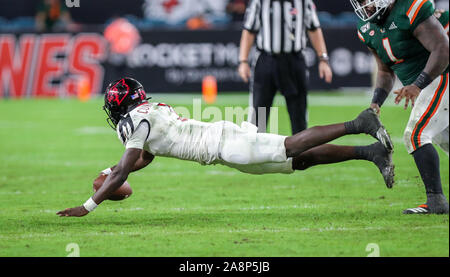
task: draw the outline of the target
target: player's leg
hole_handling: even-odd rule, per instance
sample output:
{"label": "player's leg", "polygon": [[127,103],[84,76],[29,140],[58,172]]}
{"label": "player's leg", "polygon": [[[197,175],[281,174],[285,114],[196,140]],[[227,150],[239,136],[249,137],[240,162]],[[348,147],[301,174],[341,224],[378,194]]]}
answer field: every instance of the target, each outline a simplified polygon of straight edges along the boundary
{"label": "player's leg", "polygon": [[324,144],[343,136],[351,134],[358,134],[362,133],[369,134],[380,141],[389,152],[393,149],[393,145],[389,136],[383,125],[381,123],[376,113],[371,109],[366,109],[358,115],[356,119],[344,123],[322,126],[316,126],[305,130],[292,136],[286,138],[285,144],[286,148],[287,157],[294,157],[298,156],[305,151],[317,146]]}
{"label": "player's leg", "polygon": [[286,150],[284,146],[284,142],[286,137],[273,134],[263,133],[256,133],[256,126],[246,122],[242,122],[242,128],[231,122],[225,122],[224,125],[223,137],[220,150],[220,163],[239,170],[246,173],[256,174],[277,173],[291,173],[295,170],[303,170],[311,166],[321,164],[335,163],[354,159],[371,161],[378,167],[384,178],[387,187],[391,188],[394,182],[394,167],[392,161],[392,153],[385,148],[380,142],[367,146],[354,147],[352,146],[340,146],[328,144],[317,146],[302,153],[293,159],[286,156]]}
{"label": "player's leg", "polygon": [[416,208],[406,209],[403,213],[410,214],[420,214],[427,213],[448,214],[449,210],[448,202],[443,193],[440,174],[440,165],[439,156],[432,144],[433,138],[445,131],[449,124],[448,97],[448,73],[435,80],[430,86],[423,90],[417,99],[409,120],[404,136],[404,140],[408,151],[413,157],[420,174],[426,190],[427,200],[426,204],[421,205]]}
{"label": "player's leg", "polygon": [[[230,122],[225,122],[220,152],[221,159],[227,162],[237,164],[255,164],[271,162],[284,162],[289,157],[295,157],[307,150],[322,144],[326,143],[344,135],[362,133],[370,134],[375,137],[379,134],[386,135],[381,140],[382,142],[391,141],[374,110],[366,109],[358,115],[356,119],[345,123],[323,126],[316,126],[303,131],[290,137],[286,137],[268,133],[256,133],[256,130],[250,130],[247,128],[241,128],[235,124]],[[254,126],[247,122],[243,122],[243,126],[247,125]]]}
{"label": "player's leg", "polygon": [[289,158],[284,162],[270,162],[258,164],[241,164],[222,161],[221,163],[229,167],[237,169],[242,172],[252,174],[260,174],[279,173],[288,174],[292,173],[296,170],[305,170],[310,167],[316,165],[336,163],[352,160],[366,160],[374,163],[377,167],[382,175],[387,187],[392,188],[394,181],[394,166],[392,162],[392,153],[386,150],[384,146],[379,142],[366,146],[343,146],[327,144],[321,145],[304,152],[296,158]]}
{"label": "player's leg", "polygon": [[352,160],[364,160],[372,162],[376,165],[382,175],[386,185],[388,188],[392,188],[394,181],[394,165],[392,161],[392,153],[385,148],[380,142],[379,142],[366,146],[345,146],[326,144],[321,145],[308,150],[295,157],[292,162],[294,170],[303,170],[316,165],[337,163]]}
{"label": "player's leg", "polygon": [[440,165],[439,156],[433,145],[430,143],[421,147],[414,152],[413,153],[414,160],[418,169],[425,187],[427,199],[426,204],[420,206],[421,209],[407,209],[403,212],[407,214],[413,213],[427,213],[448,214],[449,210],[449,206],[446,198],[443,193],[440,174]]}

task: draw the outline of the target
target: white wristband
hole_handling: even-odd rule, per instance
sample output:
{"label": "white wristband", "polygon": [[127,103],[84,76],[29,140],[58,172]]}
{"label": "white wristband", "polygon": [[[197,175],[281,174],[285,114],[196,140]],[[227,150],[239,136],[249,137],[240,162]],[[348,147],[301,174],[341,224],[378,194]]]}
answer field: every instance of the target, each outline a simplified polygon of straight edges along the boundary
{"label": "white wristband", "polygon": [[83,204],[84,208],[90,212],[94,210],[98,205],[93,201],[92,197],[90,198]]}
{"label": "white wristband", "polygon": [[112,171],[111,168],[108,168],[104,170],[101,172],[105,175],[109,175]]}

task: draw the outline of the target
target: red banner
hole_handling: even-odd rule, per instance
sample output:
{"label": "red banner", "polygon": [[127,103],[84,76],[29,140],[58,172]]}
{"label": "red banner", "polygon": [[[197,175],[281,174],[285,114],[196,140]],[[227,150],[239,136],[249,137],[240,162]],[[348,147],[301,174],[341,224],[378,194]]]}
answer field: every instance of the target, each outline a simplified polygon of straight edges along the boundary
{"label": "red banner", "polygon": [[55,97],[76,96],[81,83],[88,84],[89,93],[99,93],[102,89],[105,70],[101,64],[107,56],[106,48],[107,44],[102,35],[97,33],[81,33],[76,35],[66,34],[24,34],[18,37],[11,34],[0,34],[0,97],[20,98],[25,97]]}

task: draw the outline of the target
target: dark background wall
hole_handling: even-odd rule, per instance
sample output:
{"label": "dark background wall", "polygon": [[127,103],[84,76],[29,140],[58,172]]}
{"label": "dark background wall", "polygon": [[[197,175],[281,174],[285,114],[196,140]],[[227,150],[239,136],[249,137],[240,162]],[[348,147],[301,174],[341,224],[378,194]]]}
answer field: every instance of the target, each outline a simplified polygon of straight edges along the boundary
{"label": "dark background wall", "polygon": [[[118,1],[110,0],[80,0],[80,8],[73,8],[69,9],[72,17],[76,22],[91,24],[101,24],[115,15],[119,15],[130,14],[142,17],[142,7],[144,0],[122,0]],[[20,16],[34,16],[36,12],[36,8],[40,0],[0,0],[0,16],[9,19]]]}
{"label": "dark background wall", "polygon": [[[88,24],[99,24],[103,23],[108,19],[116,14],[129,14],[142,17],[142,6],[145,0],[122,0],[118,1],[110,0],[80,0],[80,7],[70,9],[70,12],[75,21]],[[9,19],[20,16],[34,16],[39,0],[0,0],[0,16]],[[335,14],[347,11],[352,11],[352,8],[348,0],[316,0],[315,3],[319,11],[326,11]]]}

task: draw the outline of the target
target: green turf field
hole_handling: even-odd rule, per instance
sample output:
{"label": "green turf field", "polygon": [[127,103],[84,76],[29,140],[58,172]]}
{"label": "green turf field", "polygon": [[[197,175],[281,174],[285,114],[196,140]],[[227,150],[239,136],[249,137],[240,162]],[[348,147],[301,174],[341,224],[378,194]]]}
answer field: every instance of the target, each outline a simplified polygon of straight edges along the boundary
{"label": "green turf field", "polygon": [[[71,248],[71,243],[76,243],[80,256],[349,256],[363,257],[379,252],[380,256],[449,256],[449,217],[402,215],[402,210],[421,204],[425,199],[424,189],[412,158],[408,155],[402,142],[402,133],[410,112],[389,104],[383,107],[381,118],[395,142],[396,184],[392,190],[387,189],[376,167],[368,162],[356,161],[316,167],[289,175],[252,176],[221,166],[202,166],[196,163],[164,158],[158,158],[144,170],[132,174],[128,179],[135,193],[127,200],[118,202],[106,201],[92,213],[82,218],[61,218],[55,215],[58,210],[80,205],[92,195],[92,182],[99,171],[116,163],[120,158],[124,150],[116,135],[108,126],[101,108],[102,99],[83,103],[73,100],[0,100],[0,256],[51,256],[62,257],[77,253],[77,247]],[[321,125],[353,119],[370,102],[368,94],[319,93],[310,95],[310,125]],[[162,96],[157,94],[153,100],[192,108],[192,95]],[[232,105],[246,107],[247,95],[226,95],[218,99],[217,106],[221,108]],[[287,112],[283,105],[283,99],[278,97],[276,103],[279,107],[279,132],[288,136],[290,129]],[[449,192],[449,158],[439,149],[444,190],[447,197]],[[359,135],[337,140],[338,144],[371,144],[374,140],[367,136]]]}

